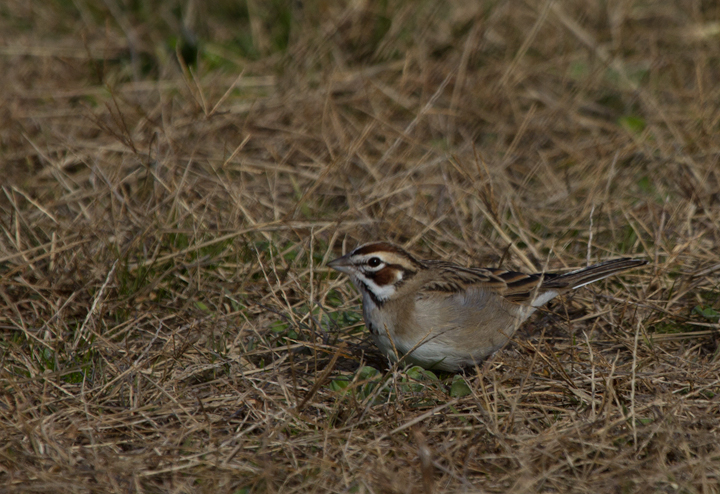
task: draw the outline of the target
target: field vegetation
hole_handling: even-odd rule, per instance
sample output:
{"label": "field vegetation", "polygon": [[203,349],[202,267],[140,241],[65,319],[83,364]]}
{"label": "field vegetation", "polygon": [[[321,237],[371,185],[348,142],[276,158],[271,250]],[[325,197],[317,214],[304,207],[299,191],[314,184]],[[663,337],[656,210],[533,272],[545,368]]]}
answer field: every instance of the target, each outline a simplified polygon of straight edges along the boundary
{"label": "field vegetation", "polygon": [[[327,1],[3,0],[0,11],[0,492],[205,493],[325,492],[380,493],[480,492],[709,493],[720,492],[720,2],[704,0]],[[367,240],[388,239],[423,257],[531,271],[564,270],[623,255],[648,259],[649,265],[579,290],[536,313],[507,347],[475,368],[458,375],[390,365],[372,344],[362,323],[359,296],[347,279],[324,267],[327,261]]]}

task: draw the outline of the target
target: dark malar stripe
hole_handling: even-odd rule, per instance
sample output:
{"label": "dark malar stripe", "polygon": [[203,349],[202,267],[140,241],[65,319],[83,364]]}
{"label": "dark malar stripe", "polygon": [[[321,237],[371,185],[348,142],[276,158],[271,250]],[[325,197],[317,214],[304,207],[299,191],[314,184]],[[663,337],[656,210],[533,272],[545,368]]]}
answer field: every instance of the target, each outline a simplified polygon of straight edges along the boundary
{"label": "dark malar stripe", "polygon": [[364,290],[378,307],[382,307],[384,305],[384,301],[381,301],[375,294],[368,286],[365,282],[359,279],[358,279]]}

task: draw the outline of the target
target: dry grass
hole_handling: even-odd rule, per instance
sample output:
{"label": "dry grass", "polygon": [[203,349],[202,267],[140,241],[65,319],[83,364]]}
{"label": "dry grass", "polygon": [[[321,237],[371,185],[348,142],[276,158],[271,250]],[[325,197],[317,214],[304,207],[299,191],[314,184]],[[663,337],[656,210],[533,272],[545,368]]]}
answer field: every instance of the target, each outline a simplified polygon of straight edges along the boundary
{"label": "dry grass", "polygon": [[[0,8],[0,153],[2,177],[0,224],[0,492],[29,492],[687,492],[720,492],[720,365],[717,348],[720,260],[720,7],[714,2],[325,2],[177,2],[6,2]],[[509,347],[460,377],[391,368],[369,341],[359,318],[359,299],[347,281],[324,267],[325,261],[362,241],[379,238],[400,242],[419,255],[527,269],[561,269],[620,255],[648,257],[652,265],[579,291],[532,318]]]}

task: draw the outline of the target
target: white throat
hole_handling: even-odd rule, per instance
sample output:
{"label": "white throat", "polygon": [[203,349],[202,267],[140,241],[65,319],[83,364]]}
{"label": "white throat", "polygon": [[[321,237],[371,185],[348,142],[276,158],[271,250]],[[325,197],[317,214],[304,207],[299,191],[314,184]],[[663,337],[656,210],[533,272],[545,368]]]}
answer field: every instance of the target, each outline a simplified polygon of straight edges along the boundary
{"label": "white throat", "polygon": [[[396,293],[396,289],[394,283],[382,286],[377,285],[374,281],[362,275],[358,275],[352,279],[357,288],[361,291],[366,289],[371,292],[374,297],[379,301],[384,302],[388,300]],[[398,282],[397,278],[394,282]]]}

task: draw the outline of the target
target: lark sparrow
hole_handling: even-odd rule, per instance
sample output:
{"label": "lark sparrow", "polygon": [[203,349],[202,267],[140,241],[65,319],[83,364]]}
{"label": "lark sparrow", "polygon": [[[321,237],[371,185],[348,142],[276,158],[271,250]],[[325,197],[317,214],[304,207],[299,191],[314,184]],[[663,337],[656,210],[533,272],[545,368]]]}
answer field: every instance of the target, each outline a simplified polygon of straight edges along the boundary
{"label": "lark sparrow", "polygon": [[560,294],[602,279],[616,273],[646,264],[645,260],[626,258],[612,260],[566,273],[545,273],[527,274],[492,268],[466,268],[446,261],[418,259],[399,247],[385,242],[376,242],[360,246],[348,254],[328,263],[329,267],[349,275],[363,297],[363,313],[366,324],[377,346],[393,360],[405,356],[404,362],[417,364],[426,368],[452,371],[479,362],[503,346],[526,319],[538,308]]}

